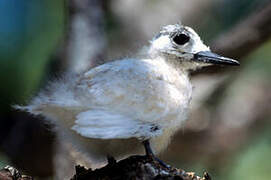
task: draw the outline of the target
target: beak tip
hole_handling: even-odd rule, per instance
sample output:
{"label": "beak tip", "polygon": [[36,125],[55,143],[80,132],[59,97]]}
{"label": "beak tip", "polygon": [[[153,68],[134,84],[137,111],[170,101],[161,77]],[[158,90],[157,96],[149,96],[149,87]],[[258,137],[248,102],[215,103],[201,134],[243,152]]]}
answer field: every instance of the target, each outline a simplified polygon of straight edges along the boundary
{"label": "beak tip", "polygon": [[236,66],[240,66],[240,62],[236,60],[232,59],[232,64],[230,65]]}

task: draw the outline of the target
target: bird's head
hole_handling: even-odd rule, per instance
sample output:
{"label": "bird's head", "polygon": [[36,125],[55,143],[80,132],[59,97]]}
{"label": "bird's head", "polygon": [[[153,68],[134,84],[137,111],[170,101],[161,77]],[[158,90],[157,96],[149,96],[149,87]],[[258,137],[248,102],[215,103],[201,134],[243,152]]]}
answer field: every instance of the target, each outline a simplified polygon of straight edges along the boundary
{"label": "bird's head", "polygon": [[151,45],[149,50],[149,54],[154,57],[159,56],[165,57],[167,60],[172,62],[176,64],[180,64],[180,66],[186,69],[196,69],[196,68],[214,64],[223,65],[239,65],[239,62],[233,59],[221,56],[211,52],[209,48],[202,42],[199,36],[192,28],[178,24],[173,25],[169,25],[162,27],[161,31],[155,36],[151,42]]}

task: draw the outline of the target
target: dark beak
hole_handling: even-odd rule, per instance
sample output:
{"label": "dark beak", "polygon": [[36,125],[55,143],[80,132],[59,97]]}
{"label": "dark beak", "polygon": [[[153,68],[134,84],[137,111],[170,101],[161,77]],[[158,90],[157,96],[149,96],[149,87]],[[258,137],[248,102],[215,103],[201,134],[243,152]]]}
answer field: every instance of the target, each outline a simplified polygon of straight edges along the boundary
{"label": "dark beak", "polygon": [[201,51],[195,54],[194,55],[194,61],[198,61],[199,62],[211,64],[224,65],[230,65],[237,66],[241,64],[236,60],[229,58],[221,56],[211,52],[212,51]]}

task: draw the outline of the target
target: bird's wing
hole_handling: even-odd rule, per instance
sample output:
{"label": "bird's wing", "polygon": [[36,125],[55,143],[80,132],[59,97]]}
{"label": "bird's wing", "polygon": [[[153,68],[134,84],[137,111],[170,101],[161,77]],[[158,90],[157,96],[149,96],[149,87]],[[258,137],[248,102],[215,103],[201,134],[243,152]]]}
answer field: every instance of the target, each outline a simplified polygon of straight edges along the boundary
{"label": "bird's wing", "polygon": [[110,139],[122,139],[133,138],[146,139],[151,137],[160,135],[163,130],[154,124],[148,123],[144,123],[141,121],[134,120],[128,117],[122,115],[107,111],[103,110],[91,110],[79,113],[76,117],[75,125],[70,128],[75,131],[82,136],[89,138]]}

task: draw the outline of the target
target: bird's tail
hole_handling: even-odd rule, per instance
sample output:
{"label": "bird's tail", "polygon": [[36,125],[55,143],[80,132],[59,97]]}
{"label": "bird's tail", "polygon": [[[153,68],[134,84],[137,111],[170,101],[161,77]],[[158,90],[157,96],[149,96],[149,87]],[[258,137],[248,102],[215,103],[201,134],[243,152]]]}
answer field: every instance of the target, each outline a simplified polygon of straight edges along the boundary
{"label": "bird's tail", "polygon": [[38,108],[34,105],[29,105],[25,106],[21,105],[12,105],[12,108],[16,110],[21,111],[28,112],[34,115],[38,115],[41,114],[42,110],[42,108]]}

